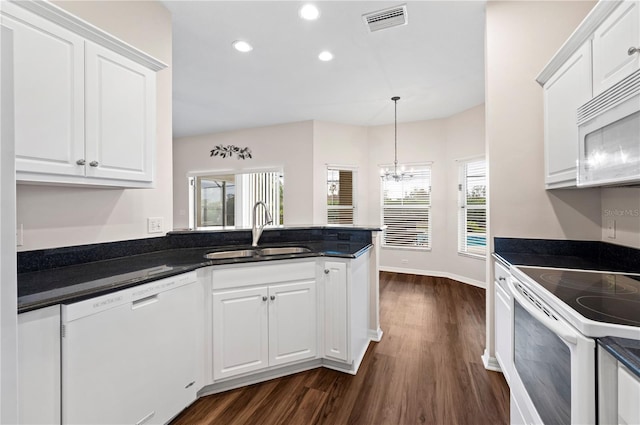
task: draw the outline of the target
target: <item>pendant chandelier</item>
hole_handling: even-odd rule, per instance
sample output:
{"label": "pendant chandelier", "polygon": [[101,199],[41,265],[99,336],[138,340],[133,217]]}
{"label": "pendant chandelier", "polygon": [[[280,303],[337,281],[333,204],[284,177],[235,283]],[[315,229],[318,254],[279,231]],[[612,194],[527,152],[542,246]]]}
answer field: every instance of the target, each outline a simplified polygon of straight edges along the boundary
{"label": "pendant chandelier", "polygon": [[404,171],[404,166],[398,171],[397,146],[397,101],[401,99],[399,96],[395,96],[390,99],[394,102],[394,159],[393,172],[386,169],[382,170],[381,175],[382,180],[389,181],[400,181],[404,179],[412,177],[412,175]]}

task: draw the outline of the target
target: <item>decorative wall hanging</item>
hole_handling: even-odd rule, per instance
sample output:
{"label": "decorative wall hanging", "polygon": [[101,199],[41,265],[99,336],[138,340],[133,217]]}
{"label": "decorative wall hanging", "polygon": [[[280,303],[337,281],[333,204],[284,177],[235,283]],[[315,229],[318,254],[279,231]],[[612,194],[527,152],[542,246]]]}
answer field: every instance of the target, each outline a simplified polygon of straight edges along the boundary
{"label": "decorative wall hanging", "polygon": [[223,158],[230,157],[235,153],[237,155],[237,159],[245,159],[252,158],[252,154],[250,148],[248,147],[241,148],[237,146],[233,145],[229,145],[225,146],[221,145],[217,145],[209,152],[211,152],[210,156],[219,156]]}

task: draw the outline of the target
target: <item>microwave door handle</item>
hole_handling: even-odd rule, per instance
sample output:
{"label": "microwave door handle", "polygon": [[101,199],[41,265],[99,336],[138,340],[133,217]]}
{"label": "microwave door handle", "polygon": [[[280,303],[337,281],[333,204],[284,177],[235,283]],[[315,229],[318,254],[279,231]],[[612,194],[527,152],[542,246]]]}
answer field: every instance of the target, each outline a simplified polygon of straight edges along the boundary
{"label": "microwave door handle", "polygon": [[517,290],[512,282],[512,279],[507,279],[509,288],[514,297],[526,311],[530,313],[535,319],[541,323],[560,338],[566,342],[573,345],[577,345],[577,338],[574,332],[566,325],[556,320],[550,318],[545,314],[531,305],[530,301]]}

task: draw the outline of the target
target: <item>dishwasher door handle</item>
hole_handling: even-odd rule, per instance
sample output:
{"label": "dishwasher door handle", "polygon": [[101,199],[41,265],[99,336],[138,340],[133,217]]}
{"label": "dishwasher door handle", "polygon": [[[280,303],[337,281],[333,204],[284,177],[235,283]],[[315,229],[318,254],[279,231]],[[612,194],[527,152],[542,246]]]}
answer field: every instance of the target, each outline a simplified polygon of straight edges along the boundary
{"label": "dishwasher door handle", "polygon": [[158,302],[159,298],[158,294],[155,294],[132,302],[131,305],[132,310],[138,309]]}

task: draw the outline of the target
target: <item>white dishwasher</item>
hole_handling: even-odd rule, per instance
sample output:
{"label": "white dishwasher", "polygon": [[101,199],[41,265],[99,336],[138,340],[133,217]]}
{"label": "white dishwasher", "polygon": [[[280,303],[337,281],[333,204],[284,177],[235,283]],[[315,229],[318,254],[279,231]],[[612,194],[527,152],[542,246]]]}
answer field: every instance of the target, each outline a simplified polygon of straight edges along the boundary
{"label": "white dishwasher", "polygon": [[195,382],[196,378],[195,358],[196,338],[196,272],[191,272],[71,304],[62,306],[62,424],[164,424],[196,398]]}

